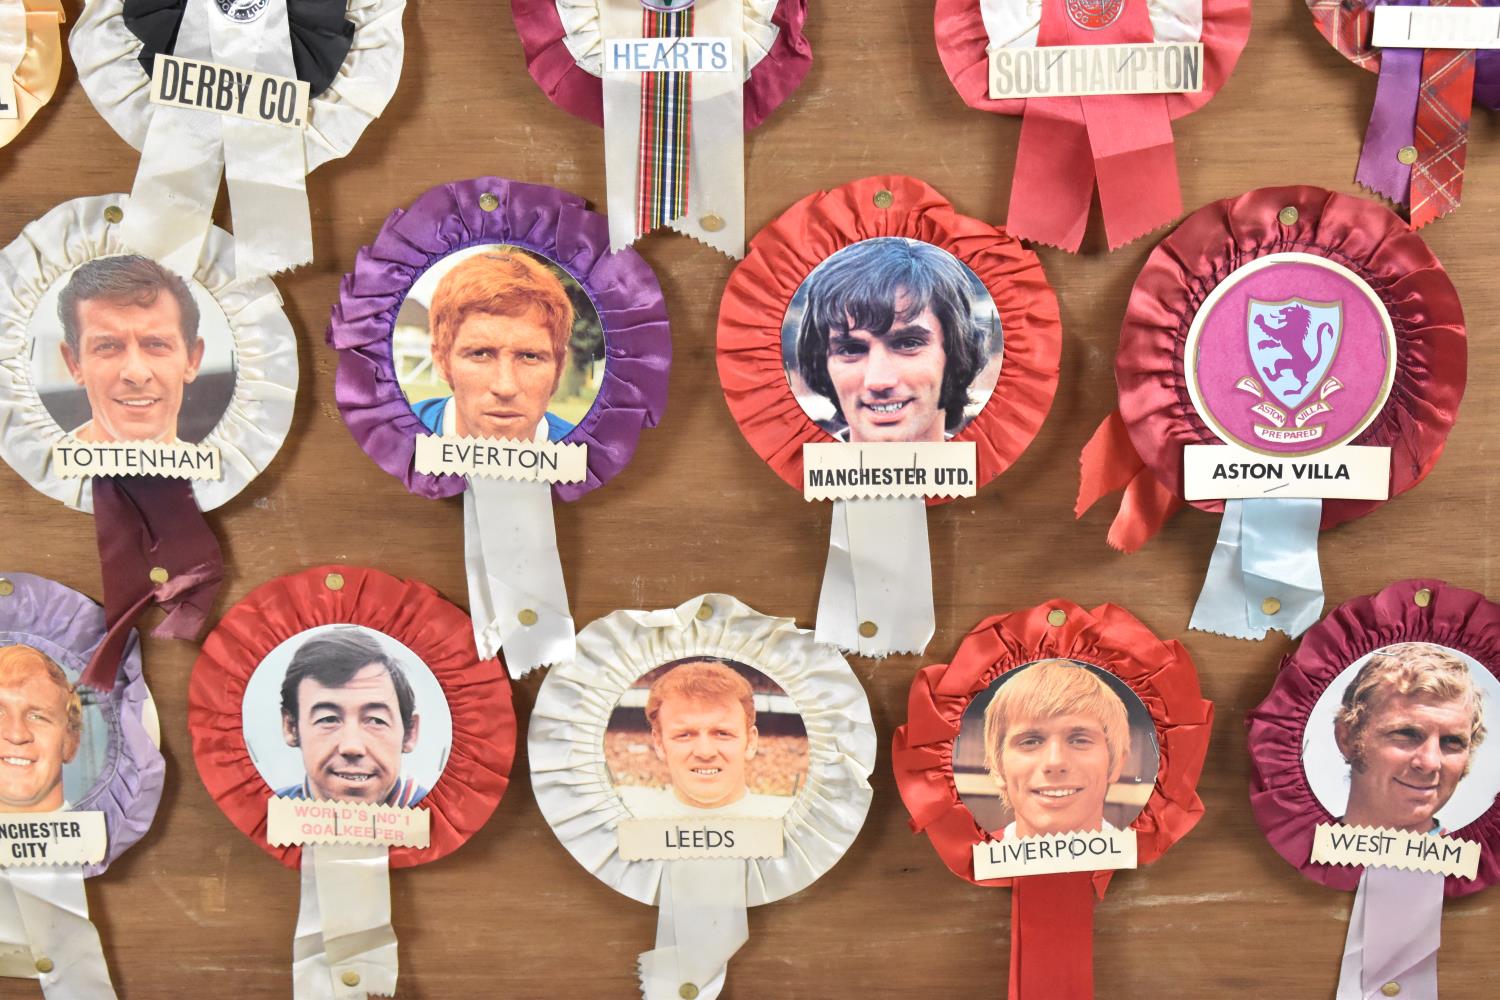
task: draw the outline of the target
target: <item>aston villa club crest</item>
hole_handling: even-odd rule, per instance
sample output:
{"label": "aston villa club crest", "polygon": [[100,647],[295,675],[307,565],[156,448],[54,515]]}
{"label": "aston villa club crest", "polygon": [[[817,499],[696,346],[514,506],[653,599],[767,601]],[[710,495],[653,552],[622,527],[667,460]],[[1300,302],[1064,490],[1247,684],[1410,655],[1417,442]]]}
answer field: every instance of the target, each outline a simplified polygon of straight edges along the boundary
{"label": "aston villa club crest", "polygon": [[1250,410],[1270,423],[1254,425],[1255,434],[1262,440],[1281,443],[1310,442],[1322,437],[1324,427],[1314,419],[1333,410],[1327,398],[1344,387],[1338,379],[1328,375],[1341,342],[1343,327],[1343,307],[1341,302],[1317,302],[1294,298],[1273,303],[1250,299],[1246,331],[1254,373],[1239,380],[1235,387],[1260,399]]}
{"label": "aston villa club crest", "polygon": [[216,5],[222,14],[229,19],[238,23],[249,23],[259,18],[267,8],[270,0],[215,0]]}
{"label": "aston villa club crest", "polygon": [[1069,17],[1078,27],[1088,30],[1099,30],[1109,27],[1118,19],[1123,10],[1125,0],[1066,0],[1066,9]]}

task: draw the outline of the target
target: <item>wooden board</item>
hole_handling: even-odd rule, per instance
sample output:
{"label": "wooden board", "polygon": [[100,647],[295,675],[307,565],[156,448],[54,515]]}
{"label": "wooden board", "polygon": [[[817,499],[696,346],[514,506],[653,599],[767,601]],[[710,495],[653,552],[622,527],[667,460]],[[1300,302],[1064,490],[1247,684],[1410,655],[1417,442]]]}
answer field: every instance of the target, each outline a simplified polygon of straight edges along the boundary
{"label": "wooden board", "polygon": [[[1061,299],[1065,333],[1060,391],[1047,423],[1026,456],[977,498],[931,512],[938,629],[925,657],[853,664],[871,699],[882,746],[867,827],[842,862],[805,893],[750,914],[751,939],[734,960],[724,997],[999,997],[1006,991],[1009,896],[956,880],[909,826],[889,773],[888,746],[918,664],[945,659],[981,617],[1061,595],[1086,606],[1118,601],[1162,635],[1183,638],[1217,707],[1213,745],[1200,790],[1208,811],[1199,828],[1150,868],[1118,876],[1095,918],[1099,996],[1331,998],[1351,897],[1303,880],[1267,846],[1248,810],[1244,715],[1265,694],[1288,641],[1240,642],[1185,631],[1218,521],[1189,509],[1138,555],[1117,555],[1103,543],[1111,511],[1072,518],[1078,449],[1114,404],[1112,361],[1128,290],[1158,234],[1107,255],[1097,218],[1080,257],[1044,249],[1041,257]],[[407,61],[398,95],[349,158],[320,168],[310,180],[317,262],[278,282],[301,341],[302,382],[292,436],[268,472],[211,519],[229,566],[217,614],[268,578],[326,562],[351,562],[425,580],[463,604],[461,503],[416,499],[356,448],[332,400],[333,355],[322,338],[339,279],[388,213],[439,182],[491,173],[564,187],[603,207],[602,133],[551,106],[527,75],[507,7],[498,0],[425,0],[406,11]],[[706,590],[732,592],[756,608],[812,624],[828,537],[829,506],[806,504],[751,453],[724,405],[713,362],[718,298],[733,262],[670,234],[643,242],[670,303],[675,355],[667,416],[614,483],[557,512],[557,531],[575,616],[580,625],[614,609],[667,607]],[[905,172],[927,179],[967,214],[1003,221],[1019,122],[966,109],[944,76],[935,51],[930,4],[912,0],[816,2],[808,31],[818,60],[800,91],[747,141],[748,221],[752,233],[806,193],[874,173]],[[630,997],[636,954],[652,945],[656,914],[598,883],[563,851],[532,802],[523,745],[511,788],[492,821],[455,857],[393,877],[403,997]],[[146,640],[147,671],[162,715],[169,784],[152,832],[89,890],[115,981],[125,997],[285,997],[299,881],[236,832],[207,797],[194,770],[185,722],[191,643]],[[1490,112],[1476,111],[1463,209],[1425,232],[1462,294],[1472,325],[1470,387],[1442,464],[1420,489],[1325,537],[1320,551],[1330,604],[1424,573],[1498,595],[1493,458],[1500,450],[1494,316],[1500,315],[1500,129]],[[1185,206],[1276,183],[1312,183],[1349,193],[1376,78],[1349,65],[1318,36],[1301,2],[1256,3],[1257,26],[1236,74],[1210,107],[1175,126]],[[0,242],[59,201],[130,188],[137,157],[94,111],[68,65],[58,98],[0,158]],[[0,468],[0,568],[46,574],[97,598],[102,593],[92,524]],[[1494,894],[1448,904],[1440,969],[1445,1000],[1493,996]],[[515,688],[523,726],[541,678],[533,675]],[[0,995],[37,996],[35,984],[9,982]]]}

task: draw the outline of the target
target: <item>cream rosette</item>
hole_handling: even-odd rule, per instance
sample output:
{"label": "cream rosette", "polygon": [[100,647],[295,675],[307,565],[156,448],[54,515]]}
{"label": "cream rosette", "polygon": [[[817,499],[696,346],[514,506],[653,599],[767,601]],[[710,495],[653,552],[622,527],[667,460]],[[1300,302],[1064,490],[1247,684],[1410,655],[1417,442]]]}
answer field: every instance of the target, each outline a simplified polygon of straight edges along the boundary
{"label": "cream rosette", "polygon": [[[0,251],[0,456],[35,488],[77,510],[93,512],[89,478],[63,478],[53,469],[52,448],[68,436],[43,404],[32,376],[32,318],[47,291],[76,267],[93,259],[133,253],[120,239],[120,223],[131,212],[128,196],[116,194],[75,199],[61,204],[26,226],[15,240]],[[218,508],[243,490],[271,461],[286,438],[292,419],[298,372],[296,340],[275,285],[266,277],[243,279],[236,276],[233,237],[216,227],[210,229],[192,281],[207,292],[222,311],[232,337],[235,366],[234,392],[222,416],[201,443],[219,450],[223,472],[221,479],[195,479],[192,488],[200,510]]]}
{"label": "cream rosette", "polygon": [[[578,658],[553,668],[540,689],[531,718],[528,743],[534,792],[541,811],[566,849],[595,876],[625,895],[659,909],[655,947],[639,955],[638,968],[643,1000],[664,1000],[686,996],[714,1000],[725,982],[729,960],[748,937],[747,907],[778,900],[807,887],[840,859],[862,827],[872,795],[868,780],[876,756],[876,737],[866,695],[842,655],[787,619],[770,618],[723,594],[698,596],[671,610],[616,612],[590,624],[577,634]],[[727,856],[684,852],[670,859],[626,860],[621,851],[622,823],[651,817],[633,814],[613,784],[606,757],[606,729],[623,695],[652,670],[694,659],[725,661],[756,672],[779,687],[800,717],[807,739],[808,772],[779,819],[782,851],[777,857]],[[668,824],[724,821],[733,815],[727,806],[709,808]],[[775,824],[775,812],[764,812],[759,822]]]}
{"label": "cream rosette", "polygon": [[[349,0],[345,16],[355,27],[352,47],[326,91],[311,96],[308,124],[303,131],[307,171],[349,154],[367,126],[384,111],[400,79],[404,55],[402,20],[406,0]],[[125,26],[123,0],[87,0],[83,13],[70,34],[69,47],[83,87],[97,110],[123,139],[139,151],[144,146],[155,106],[149,100],[149,78],[137,60],[144,43]]]}
{"label": "cream rosette", "polygon": [[[601,10],[604,0],[555,0],[556,10],[564,32],[563,41],[578,66],[592,76],[603,78],[604,34],[601,27]],[[778,6],[777,0],[743,0],[744,19],[742,36],[744,75],[748,79],[752,71],[770,52],[781,29],[771,20]]]}

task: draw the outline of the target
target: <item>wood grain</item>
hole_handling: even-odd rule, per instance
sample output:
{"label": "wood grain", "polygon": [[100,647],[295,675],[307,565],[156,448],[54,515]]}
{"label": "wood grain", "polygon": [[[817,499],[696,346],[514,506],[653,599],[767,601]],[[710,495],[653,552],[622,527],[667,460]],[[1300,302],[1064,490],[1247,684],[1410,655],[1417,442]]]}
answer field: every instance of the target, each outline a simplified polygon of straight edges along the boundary
{"label": "wood grain", "polygon": [[[1061,299],[1065,335],[1060,389],[1048,422],[1027,455],[976,499],[935,509],[930,518],[938,629],[926,657],[853,664],[869,693],[882,743],[870,820],[845,859],[807,892],[750,914],[751,939],[733,962],[725,997],[1001,997],[1006,985],[1009,898],[954,879],[922,837],[912,836],[888,771],[889,734],[903,719],[907,687],[919,663],[945,659],[980,617],[1062,595],[1087,606],[1113,600],[1190,648],[1218,715],[1201,791],[1208,812],[1198,828],[1151,868],[1119,876],[1097,913],[1095,958],[1099,996],[1331,998],[1351,897],[1307,882],[1270,850],[1248,812],[1244,714],[1265,694],[1288,641],[1240,642],[1185,631],[1218,521],[1189,509],[1139,554],[1124,557],[1105,547],[1109,510],[1072,518],[1078,449],[1114,403],[1112,360],[1129,287],[1158,234],[1107,255],[1097,219],[1079,257],[1044,249],[1041,257]],[[602,134],[550,105],[527,75],[508,11],[500,0],[424,0],[406,11],[407,62],[398,94],[351,155],[310,178],[317,262],[278,282],[300,339],[303,376],[292,437],[269,470],[210,520],[226,548],[228,571],[218,614],[269,577],[328,562],[360,563],[425,580],[463,603],[461,504],[414,498],[356,448],[332,401],[333,356],[322,336],[339,278],[388,213],[439,182],[491,173],[568,188],[603,206]],[[829,507],[805,503],[750,452],[723,403],[714,368],[715,311],[731,262],[682,237],[652,236],[641,246],[667,291],[676,352],[667,416],[614,483],[558,511],[558,536],[575,616],[581,624],[618,608],[667,607],[705,590],[729,591],[757,608],[812,624],[828,537]],[[1003,221],[1019,121],[967,110],[944,77],[935,51],[930,4],[914,0],[825,0],[814,5],[809,33],[818,59],[802,89],[747,141],[748,223],[753,232],[807,192],[876,173],[908,172],[931,182],[967,214]],[[523,744],[512,786],[492,821],[455,857],[393,877],[403,997],[631,997],[636,953],[651,946],[656,915],[595,881],[556,842],[530,797]],[[119,991],[131,997],[285,997],[298,882],[232,829],[203,791],[190,756],[185,702],[193,645],[147,639],[147,669],[163,718],[169,785],[152,833],[89,889]],[[1442,463],[1422,487],[1322,540],[1323,573],[1331,605],[1411,575],[1432,575],[1497,596],[1494,457],[1500,453],[1494,321],[1500,302],[1494,262],[1500,245],[1500,126],[1477,110],[1462,210],[1424,232],[1460,290],[1472,325],[1471,385]],[[1234,77],[1210,106],[1176,125],[1184,204],[1190,208],[1258,186],[1306,182],[1358,194],[1352,178],[1376,78],[1349,65],[1320,38],[1299,0],[1257,3],[1255,32]],[[61,200],[130,188],[137,157],[94,112],[69,65],[58,98],[0,158],[0,242]],[[91,519],[48,500],[0,467],[0,568],[46,574],[97,598],[102,593]],[[1494,892],[1448,904],[1440,966],[1445,1000],[1495,996],[1492,959],[1500,900]],[[523,725],[541,678],[516,685]],[[34,996],[35,985],[7,981],[0,996]]]}

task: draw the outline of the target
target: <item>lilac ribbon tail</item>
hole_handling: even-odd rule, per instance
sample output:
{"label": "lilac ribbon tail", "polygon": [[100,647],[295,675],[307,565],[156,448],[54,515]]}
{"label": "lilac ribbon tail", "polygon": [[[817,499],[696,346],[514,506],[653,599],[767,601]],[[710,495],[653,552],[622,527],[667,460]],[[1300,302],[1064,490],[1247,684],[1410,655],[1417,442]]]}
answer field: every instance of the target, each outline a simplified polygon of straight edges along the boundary
{"label": "lilac ribbon tail", "polygon": [[1396,983],[1401,996],[1422,1000],[1437,1000],[1437,967],[1445,878],[1442,874],[1398,869],[1367,867],[1362,875],[1351,915],[1336,1000],[1382,1000],[1386,984]]}
{"label": "lilac ribbon tail", "polygon": [[1411,165],[1400,162],[1399,155],[1401,148],[1414,145],[1415,119],[1420,87],[1423,49],[1382,49],[1376,95],[1356,174],[1358,183],[1398,204],[1410,205]]}

